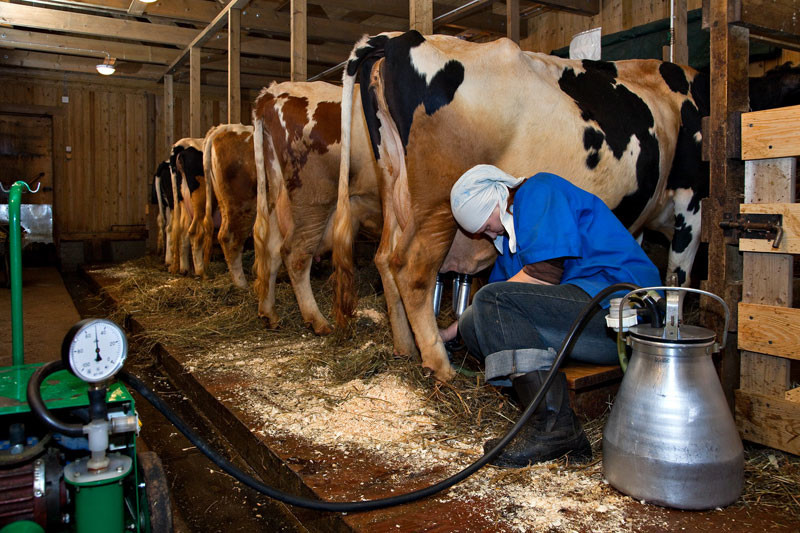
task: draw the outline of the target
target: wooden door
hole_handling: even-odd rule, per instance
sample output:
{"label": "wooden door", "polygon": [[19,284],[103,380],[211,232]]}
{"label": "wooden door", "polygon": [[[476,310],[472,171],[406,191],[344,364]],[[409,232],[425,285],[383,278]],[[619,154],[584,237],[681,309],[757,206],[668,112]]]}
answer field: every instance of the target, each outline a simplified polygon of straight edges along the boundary
{"label": "wooden door", "polygon": [[28,182],[33,190],[40,183],[41,187],[37,194],[24,194],[22,203],[41,204],[53,204],[53,165],[52,154],[53,146],[52,117],[16,114],[0,114],[0,180],[7,190],[17,180]]}

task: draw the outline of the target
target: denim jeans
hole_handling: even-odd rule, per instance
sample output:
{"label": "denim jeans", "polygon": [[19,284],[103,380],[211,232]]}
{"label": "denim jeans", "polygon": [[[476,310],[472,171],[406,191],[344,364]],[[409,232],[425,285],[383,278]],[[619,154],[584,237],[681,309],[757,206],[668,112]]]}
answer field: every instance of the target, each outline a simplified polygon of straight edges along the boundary
{"label": "denim jeans", "polygon": [[[498,352],[523,350],[541,353],[539,368],[528,368],[523,371],[549,368],[553,358],[553,350],[558,350],[574,320],[591,298],[585,291],[573,285],[543,285],[514,282],[497,282],[486,285],[475,294],[472,305],[466,309],[459,319],[458,329],[470,353],[482,360]],[[606,311],[597,306],[595,311],[580,333],[569,355],[571,359],[583,362],[608,365],[617,363],[616,334],[607,328],[605,322]]]}

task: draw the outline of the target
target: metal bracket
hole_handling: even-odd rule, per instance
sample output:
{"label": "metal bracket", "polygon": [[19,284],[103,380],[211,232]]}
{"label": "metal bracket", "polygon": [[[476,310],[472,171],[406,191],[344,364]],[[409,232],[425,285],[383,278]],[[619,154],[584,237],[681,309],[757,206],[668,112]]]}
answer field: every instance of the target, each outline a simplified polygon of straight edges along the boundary
{"label": "metal bracket", "polygon": [[742,214],[735,216],[728,214],[724,214],[723,221],[718,224],[725,231],[727,236],[731,232],[735,238],[758,239],[773,240],[772,247],[778,249],[780,245],[784,232],[782,227],[783,215],[779,214]]}

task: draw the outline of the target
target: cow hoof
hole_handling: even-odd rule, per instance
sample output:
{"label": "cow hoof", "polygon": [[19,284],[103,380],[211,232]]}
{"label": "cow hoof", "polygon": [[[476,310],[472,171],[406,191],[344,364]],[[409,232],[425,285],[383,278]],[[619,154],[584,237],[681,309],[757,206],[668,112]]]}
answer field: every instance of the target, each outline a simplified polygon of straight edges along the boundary
{"label": "cow hoof", "polygon": [[437,370],[433,370],[426,367],[426,370],[431,371],[435,379],[442,382],[447,382],[451,380],[455,376],[456,372],[450,364],[445,368],[441,368]]}
{"label": "cow hoof", "polygon": [[279,321],[277,317],[273,317],[261,315],[259,317],[267,329],[278,329],[279,325]]}
{"label": "cow hoof", "polygon": [[313,325],[312,328],[316,335],[324,336],[332,333],[332,328],[326,323],[317,325]]}

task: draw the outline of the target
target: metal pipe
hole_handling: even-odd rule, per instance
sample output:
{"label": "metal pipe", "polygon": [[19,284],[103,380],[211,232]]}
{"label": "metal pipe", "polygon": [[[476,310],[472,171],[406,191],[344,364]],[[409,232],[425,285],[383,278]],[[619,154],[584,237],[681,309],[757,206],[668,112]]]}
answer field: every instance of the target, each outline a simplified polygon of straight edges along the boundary
{"label": "metal pipe", "polygon": [[11,302],[12,336],[12,365],[17,366],[24,364],[23,313],[22,301],[21,246],[20,213],[21,195],[23,191],[23,187],[32,192],[27,183],[23,181],[17,181],[12,186],[9,192],[9,233],[10,255],[9,260],[10,268]]}

